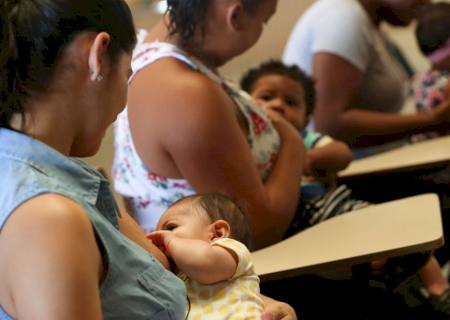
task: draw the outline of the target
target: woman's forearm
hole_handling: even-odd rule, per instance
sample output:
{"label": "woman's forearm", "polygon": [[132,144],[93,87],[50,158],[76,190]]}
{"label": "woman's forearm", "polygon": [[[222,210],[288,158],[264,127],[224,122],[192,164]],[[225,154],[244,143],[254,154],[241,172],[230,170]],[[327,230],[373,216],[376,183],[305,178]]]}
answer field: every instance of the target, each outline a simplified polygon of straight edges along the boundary
{"label": "woman's forearm", "polygon": [[304,145],[299,136],[293,139],[286,139],[282,141],[279,153],[275,164],[269,177],[265,183],[265,188],[272,207],[279,215],[279,223],[288,226],[292,219],[298,204],[301,177],[303,173],[303,169],[306,153]]}
{"label": "woman's forearm", "polygon": [[335,138],[340,139],[355,147],[362,147],[380,144],[400,139],[408,136],[412,134],[424,132],[440,128],[431,114],[400,115],[396,114],[389,114],[378,112],[353,109],[344,112],[332,121],[327,121],[329,125],[317,125],[317,130],[334,136]]}

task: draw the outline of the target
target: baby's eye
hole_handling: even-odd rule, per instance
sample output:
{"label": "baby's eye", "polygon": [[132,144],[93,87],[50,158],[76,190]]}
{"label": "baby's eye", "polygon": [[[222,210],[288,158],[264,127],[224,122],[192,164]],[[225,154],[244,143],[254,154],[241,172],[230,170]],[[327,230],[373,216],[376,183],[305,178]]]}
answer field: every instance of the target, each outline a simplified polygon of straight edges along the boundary
{"label": "baby's eye", "polygon": [[268,94],[264,94],[266,95],[262,95],[258,98],[265,101],[269,101],[273,99],[273,96]]}
{"label": "baby's eye", "polygon": [[299,106],[298,105],[298,104],[296,100],[294,99],[287,98],[286,101],[287,105],[293,107]]}
{"label": "baby's eye", "polygon": [[171,231],[177,228],[177,225],[173,223],[170,223],[166,225],[164,229],[165,230]]}

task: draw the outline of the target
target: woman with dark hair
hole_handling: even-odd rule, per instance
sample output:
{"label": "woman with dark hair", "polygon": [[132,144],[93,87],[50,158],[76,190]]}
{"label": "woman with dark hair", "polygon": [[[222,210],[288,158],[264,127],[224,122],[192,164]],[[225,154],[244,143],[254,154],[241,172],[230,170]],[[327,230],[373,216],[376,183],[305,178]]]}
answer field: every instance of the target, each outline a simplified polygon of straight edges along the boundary
{"label": "woman with dark hair", "polygon": [[304,147],[295,128],[279,116],[274,115],[271,122],[265,113],[252,104],[248,96],[219,75],[218,68],[251,47],[259,38],[265,25],[276,10],[277,0],[234,0],[190,1],[168,0],[168,14],[148,33],[142,30],[132,63],[134,73],[130,85],[129,104],[116,123],[116,149],[114,169],[115,189],[128,199],[138,221],[146,231],[153,231],[161,215],[169,205],[182,197],[195,193],[223,192],[245,207],[248,211],[254,247],[262,247],[280,241],[294,215],[298,202],[298,193],[304,153]]}
{"label": "woman with dark hair", "polygon": [[[126,101],[131,55],[136,40],[131,14],[123,0],[93,0],[85,1],[51,0],[17,1],[1,0],[0,5],[0,168],[3,178],[0,187],[0,319],[180,319],[184,317],[186,297],[185,287],[181,281],[159,263],[147,250],[151,251],[167,265],[161,252],[144,238],[142,231],[125,215],[120,215],[106,180],[96,171],[74,157],[85,157],[96,153],[106,129],[122,109]],[[119,225],[128,236],[141,243],[145,250],[123,236],[119,231]]]}
{"label": "woman with dark hair", "polygon": [[[169,264],[163,253],[147,240],[141,228],[126,213],[119,213],[108,183],[101,174],[74,157],[85,157],[96,153],[106,129],[122,109],[126,102],[131,56],[136,40],[131,14],[124,0],[98,0],[80,1],[58,0],[0,1],[0,168],[3,180],[0,186],[0,319],[185,319],[186,290],[182,281],[165,269]],[[267,299],[265,315],[274,319],[293,319],[291,308],[286,304]]]}

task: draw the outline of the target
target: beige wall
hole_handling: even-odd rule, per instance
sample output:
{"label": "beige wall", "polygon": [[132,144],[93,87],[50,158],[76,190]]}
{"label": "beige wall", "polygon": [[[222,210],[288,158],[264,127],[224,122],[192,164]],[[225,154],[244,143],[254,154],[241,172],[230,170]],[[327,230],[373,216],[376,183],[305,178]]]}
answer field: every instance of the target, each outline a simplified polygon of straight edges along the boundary
{"label": "beige wall", "polygon": [[[278,58],[282,53],[285,41],[286,41],[290,31],[297,19],[312,1],[286,0],[280,0],[277,12],[266,28],[262,37],[256,46],[243,55],[233,60],[226,66],[222,70],[223,74],[232,79],[238,79],[241,74],[249,67],[269,58]],[[404,51],[412,64],[419,70],[423,70],[427,68],[426,62],[418,51],[414,38],[413,31],[413,26],[406,28],[386,28],[387,31],[400,46]],[[105,167],[109,171],[111,167],[112,157],[112,131],[110,129],[103,142],[102,147],[98,155],[88,160],[93,164]],[[147,28],[154,24],[158,17],[142,7],[134,9],[134,14],[137,26]]]}

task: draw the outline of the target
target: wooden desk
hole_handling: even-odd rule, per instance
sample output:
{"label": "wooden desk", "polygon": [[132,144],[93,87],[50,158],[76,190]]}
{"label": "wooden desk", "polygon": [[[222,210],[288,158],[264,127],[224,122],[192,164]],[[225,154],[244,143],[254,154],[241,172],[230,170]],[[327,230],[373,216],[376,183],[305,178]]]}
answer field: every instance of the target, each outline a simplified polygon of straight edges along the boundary
{"label": "wooden desk", "polygon": [[372,206],[333,218],[301,232],[283,241],[269,247],[253,252],[253,257],[257,274],[264,280],[282,278],[302,274],[321,274],[353,265],[410,253],[421,252],[435,249],[443,245],[443,235],[438,197],[433,194],[425,194]]}
{"label": "wooden desk", "polygon": [[446,136],[401,147],[362,159],[353,161],[346,170],[339,172],[338,177],[341,181],[347,179],[354,177],[360,177],[383,173],[397,172],[404,170],[414,170],[447,164],[450,160],[450,136]]}

